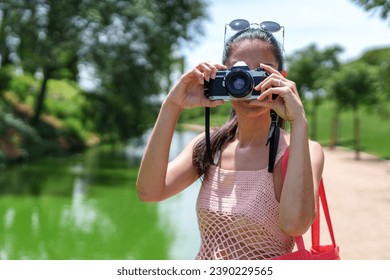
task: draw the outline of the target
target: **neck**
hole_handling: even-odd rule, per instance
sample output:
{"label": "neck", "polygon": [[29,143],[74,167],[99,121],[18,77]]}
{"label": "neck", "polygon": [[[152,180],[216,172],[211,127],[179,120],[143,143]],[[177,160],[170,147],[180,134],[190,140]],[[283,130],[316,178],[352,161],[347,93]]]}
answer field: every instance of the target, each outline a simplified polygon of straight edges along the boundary
{"label": "neck", "polygon": [[238,126],[236,136],[236,140],[238,140],[241,147],[254,146],[265,146],[267,139],[271,121],[270,117],[265,116],[260,118],[244,118],[237,115],[238,122]]}

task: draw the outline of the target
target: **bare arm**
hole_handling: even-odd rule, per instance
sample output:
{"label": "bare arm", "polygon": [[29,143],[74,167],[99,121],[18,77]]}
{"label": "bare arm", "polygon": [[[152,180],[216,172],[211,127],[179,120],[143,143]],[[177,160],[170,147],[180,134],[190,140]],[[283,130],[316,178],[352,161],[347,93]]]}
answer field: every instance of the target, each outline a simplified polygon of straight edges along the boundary
{"label": "bare arm", "polygon": [[279,220],[280,228],[286,233],[292,236],[296,236],[301,235],[306,232],[314,220],[316,215],[316,199],[318,192],[318,187],[322,172],[324,160],[321,146],[317,143],[313,142],[309,142],[307,135],[307,125],[305,121],[301,123],[293,125],[291,129],[290,144],[290,150],[287,170],[285,179],[282,190],[280,201],[280,209]]}
{"label": "bare arm", "polygon": [[[296,236],[301,235],[306,232],[314,220],[316,215],[316,199],[319,181],[322,175],[323,163],[324,162],[322,149],[317,143],[308,141],[308,127],[304,109],[297,90],[295,83],[285,78],[278,71],[267,65],[260,65],[271,74],[268,78],[261,82],[256,88],[261,90],[262,94],[254,103],[275,110],[279,116],[291,123],[290,148],[288,166],[280,197],[279,225],[282,231],[291,236]],[[269,99],[273,94],[277,94],[278,98],[274,100]]]}
{"label": "bare arm", "polygon": [[[174,191],[170,185],[166,183],[167,172],[168,168],[169,154],[172,139],[176,124],[181,112],[179,108],[165,102],[162,106],[157,120],[147,145],[145,151],[139,170],[137,184],[137,189],[140,199],[144,201],[159,201],[168,197],[168,193],[173,194],[180,191],[180,188]],[[181,171],[174,169],[170,171],[176,173]],[[183,168],[181,170],[187,173],[189,172]],[[184,188],[188,184],[184,184],[183,187]],[[194,176],[190,176],[195,180]]]}
{"label": "bare arm", "polygon": [[225,68],[221,65],[212,65],[208,63],[203,63],[182,76],[172,89],[163,103],[153,130],[147,145],[139,170],[137,182],[137,189],[140,199],[144,201],[160,201],[176,194],[188,186],[197,179],[196,168],[192,164],[192,150],[197,138],[190,143],[176,159],[169,163],[169,152],[174,131],[181,112],[186,108],[199,107],[214,107],[223,104],[223,101],[210,101],[204,96],[203,89],[203,83],[204,79],[214,78],[218,67]]}

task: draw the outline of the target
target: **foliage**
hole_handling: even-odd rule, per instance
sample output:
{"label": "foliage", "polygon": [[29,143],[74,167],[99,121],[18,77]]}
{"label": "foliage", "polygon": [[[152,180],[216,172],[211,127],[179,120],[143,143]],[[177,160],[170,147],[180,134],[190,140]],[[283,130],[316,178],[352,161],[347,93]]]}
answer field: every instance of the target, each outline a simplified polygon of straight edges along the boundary
{"label": "foliage", "polygon": [[36,130],[27,124],[22,120],[9,113],[5,113],[0,111],[0,163],[4,163],[10,160],[8,159],[15,160],[32,156],[31,151],[37,152],[42,149],[43,139],[39,135]]}
{"label": "foliage", "polygon": [[331,93],[331,96],[335,101],[337,105],[337,109],[343,110],[350,108],[354,114],[353,122],[354,134],[354,148],[356,152],[356,159],[360,159],[360,146],[361,138],[359,109],[363,106],[369,107],[378,103],[377,92],[377,80],[378,68],[374,66],[371,66],[361,61],[355,61],[355,62],[343,65],[337,72],[332,75],[332,78],[329,83],[329,89]]}
{"label": "foliage", "polygon": [[36,93],[38,89],[38,82],[31,74],[21,75],[14,74],[11,79],[9,87],[9,91],[14,92],[17,97],[18,100],[31,106],[32,107],[34,103],[34,98]]}
{"label": "foliage", "polygon": [[40,73],[42,78],[38,93],[35,98],[35,105],[34,115],[32,119],[32,124],[36,125],[43,110],[46,93],[47,80],[54,78],[65,78],[76,79],[77,73],[78,49],[81,42],[80,31],[81,25],[79,19],[84,11],[83,9],[79,9],[80,1],[56,1],[52,0],[40,1],[34,1],[24,0],[14,1],[6,0],[1,5],[3,26],[2,43],[9,49],[1,54],[3,59],[9,63],[19,64],[25,72],[33,74]]}
{"label": "foliage", "polygon": [[41,115],[39,124],[33,127],[28,124],[28,120],[33,116],[33,101],[35,90],[40,82],[29,74],[21,75],[14,73],[9,85],[9,89],[2,94],[3,99],[2,106],[3,115],[0,119],[0,147],[5,155],[12,160],[16,160],[28,158],[35,158],[43,155],[54,154],[61,154],[73,151],[78,151],[84,148],[92,135],[92,131],[84,126],[84,111],[86,100],[79,87],[75,82],[62,80],[50,80],[48,84],[48,92],[47,96],[45,114]]}
{"label": "foliage", "polygon": [[168,77],[178,60],[178,51],[181,44],[196,37],[201,31],[200,21],[205,17],[205,5],[202,0],[178,0],[166,1],[148,0],[144,1],[136,0],[119,1],[105,0],[76,0],[66,1],[44,0],[5,0],[0,3],[0,53],[2,66],[15,63],[26,73],[41,76],[40,83],[34,97],[34,115],[31,123],[37,127],[41,115],[47,108],[45,104],[48,84],[51,79],[64,79],[76,81],[79,76],[79,67],[83,66],[93,70],[97,83],[89,98],[91,105],[86,116],[89,120],[89,125],[93,125],[107,139],[124,142],[130,138],[139,136],[157,113],[150,102],[150,96],[160,94],[165,84],[169,83]]}
{"label": "foliage", "polygon": [[340,65],[338,58],[339,53],[343,51],[342,47],[338,46],[329,47],[323,50],[319,50],[315,44],[312,44],[307,47],[292,54],[288,59],[288,78],[296,82],[299,91],[303,98],[311,98],[310,93],[323,88],[325,79],[330,73],[338,69]]}
{"label": "foliage", "polygon": [[85,107],[86,99],[76,82],[64,80],[51,80],[48,84],[48,93],[46,105],[47,105],[46,111],[51,115],[55,116],[61,119],[73,118],[77,118],[81,120],[83,117],[83,108]]}
{"label": "foliage", "polygon": [[379,16],[383,19],[390,19],[390,2],[386,0],[351,0],[358,5],[363,7],[366,11],[370,11],[379,12]]}
{"label": "foliage", "polygon": [[302,99],[310,101],[311,107],[306,106],[306,110],[311,116],[312,122],[311,131],[311,138],[316,139],[317,137],[317,111],[320,104],[325,97],[325,90],[327,78],[330,75],[340,67],[340,63],[337,56],[344,50],[339,46],[329,47],[323,50],[319,50],[315,44],[308,45],[308,47],[298,51],[288,58],[289,63],[288,78],[295,82]]}
{"label": "foliage", "polygon": [[[12,76],[10,67],[2,67],[4,68],[0,68],[0,93],[7,89],[11,80]],[[0,97],[1,99],[1,95]]]}
{"label": "foliage", "polygon": [[86,47],[86,55],[90,63],[89,66],[95,69],[99,87],[89,96],[89,104],[88,117],[92,119],[105,140],[112,141],[125,141],[130,138],[140,136],[154,121],[157,114],[159,104],[151,103],[151,97],[160,94],[170,82],[169,77],[176,64],[181,62],[176,53],[182,40],[190,40],[199,32],[192,32],[194,27],[199,27],[199,21],[204,15],[204,7],[201,1],[195,0],[179,1],[135,1],[135,5],[123,6],[122,1],[110,3],[114,16],[107,18],[107,13],[97,10],[93,27],[95,35],[87,37],[90,45]]}
{"label": "foliage", "polygon": [[[15,151],[19,148],[28,150],[27,155],[57,153],[62,150],[70,150],[83,148],[93,132],[97,132],[103,141],[118,142],[125,142],[144,133],[157,116],[158,104],[153,101],[153,97],[166,90],[170,83],[169,76],[183,64],[179,51],[181,45],[201,34],[201,21],[205,16],[205,5],[203,0],[176,0],[168,1],[146,0],[74,0],[66,1],[44,0],[4,0],[0,4],[0,106],[4,113],[1,123],[0,141],[6,141],[7,151]],[[94,86],[87,92],[82,91],[77,84],[82,74],[79,69],[88,69],[93,75]],[[39,145],[28,145],[29,136],[20,129],[15,129],[19,121],[36,134]]]}
{"label": "foliage", "polygon": [[377,67],[376,86],[377,86],[376,93],[377,102],[375,108],[379,115],[385,118],[390,118],[390,107],[385,105],[389,103],[390,97],[390,75],[387,74],[390,73],[390,48],[380,48],[371,50],[370,50],[363,54],[359,60],[371,66]]}
{"label": "foliage", "polygon": [[378,72],[376,67],[368,65],[365,62],[357,61],[352,63],[343,65],[338,72],[334,73],[332,77],[331,85],[330,89],[332,93],[332,97],[337,103],[339,107],[343,109],[348,108],[355,110],[357,110],[360,105],[371,105],[376,104],[377,100],[376,92],[377,76]]}

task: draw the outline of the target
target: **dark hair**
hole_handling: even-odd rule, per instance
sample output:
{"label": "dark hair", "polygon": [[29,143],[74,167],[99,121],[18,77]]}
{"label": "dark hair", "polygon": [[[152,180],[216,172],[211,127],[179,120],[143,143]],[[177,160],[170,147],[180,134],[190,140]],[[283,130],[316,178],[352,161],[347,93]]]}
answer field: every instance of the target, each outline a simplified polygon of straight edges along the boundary
{"label": "dark hair", "polygon": [[225,45],[223,54],[222,63],[225,64],[231,53],[232,45],[238,42],[245,40],[261,40],[269,44],[273,52],[278,63],[278,71],[282,71],[284,68],[283,47],[282,46],[271,33],[257,28],[250,28],[237,33],[228,40]]}
{"label": "dark hair", "polygon": [[[243,40],[260,40],[270,44],[272,52],[273,52],[278,63],[278,71],[282,71],[284,67],[283,50],[281,46],[272,34],[263,30],[250,28],[239,32],[229,39],[225,44],[223,58],[223,63],[225,64],[231,53],[232,45]],[[224,125],[219,128],[213,129],[210,134],[211,150],[213,157],[219,149],[221,149],[224,144],[230,142],[235,136],[238,125],[236,114],[234,109],[232,107],[229,119]],[[204,179],[207,178],[209,167],[211,163],[207,154],[206,143],[205,138],[198,140],[193,151],[193,163],[196,168],[199,177],[204,176]],[[278,125],[283,128],[284,121],[280,118]]]}

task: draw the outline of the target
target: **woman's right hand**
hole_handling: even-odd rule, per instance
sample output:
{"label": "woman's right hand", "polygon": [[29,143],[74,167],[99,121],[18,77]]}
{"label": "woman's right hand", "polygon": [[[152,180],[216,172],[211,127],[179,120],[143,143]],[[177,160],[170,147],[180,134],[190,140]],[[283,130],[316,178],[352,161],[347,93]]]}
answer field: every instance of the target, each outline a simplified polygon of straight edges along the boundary
{"label": "woman's right hand", "polygon": [[198,178],[196,170],[192,162],[192,155],[193,147],[197,139],[194,139],[173,161],[169,162],[169,156],[172,139],[177,123],[181,113],[185,108],[202,107],[214,107],[223,104],[223,100],[216,100],[212,101],[205,97],[203,88],[204,80],[208,80],[215,77],[216,73],[219,69],[227,69],[222,65],[205,62],[200,64],[190,71],[182,75],[171,90],[163,103],[154,127],[151,134],[140,165],[137,182],[137,189],[140,199],[144,201],[160,201],[172,196],[191,184]]}
{"label": "woman's right hand", "polygon": [[226,69],[226,66],[219,64],[212,64],[208,62],[204,62],[199,64],[194,68],[188,72],[182,75],[170,91],[167,97],[166,96],[165,102],[169,102],[169,103],[179,107],[181,110],[189,108],[200,107],[215,107],[223,104],[225,102],[222,100],[209,100],[204,94],[204,80],[208,81],[215,78],[217,71],[222,69]]}

